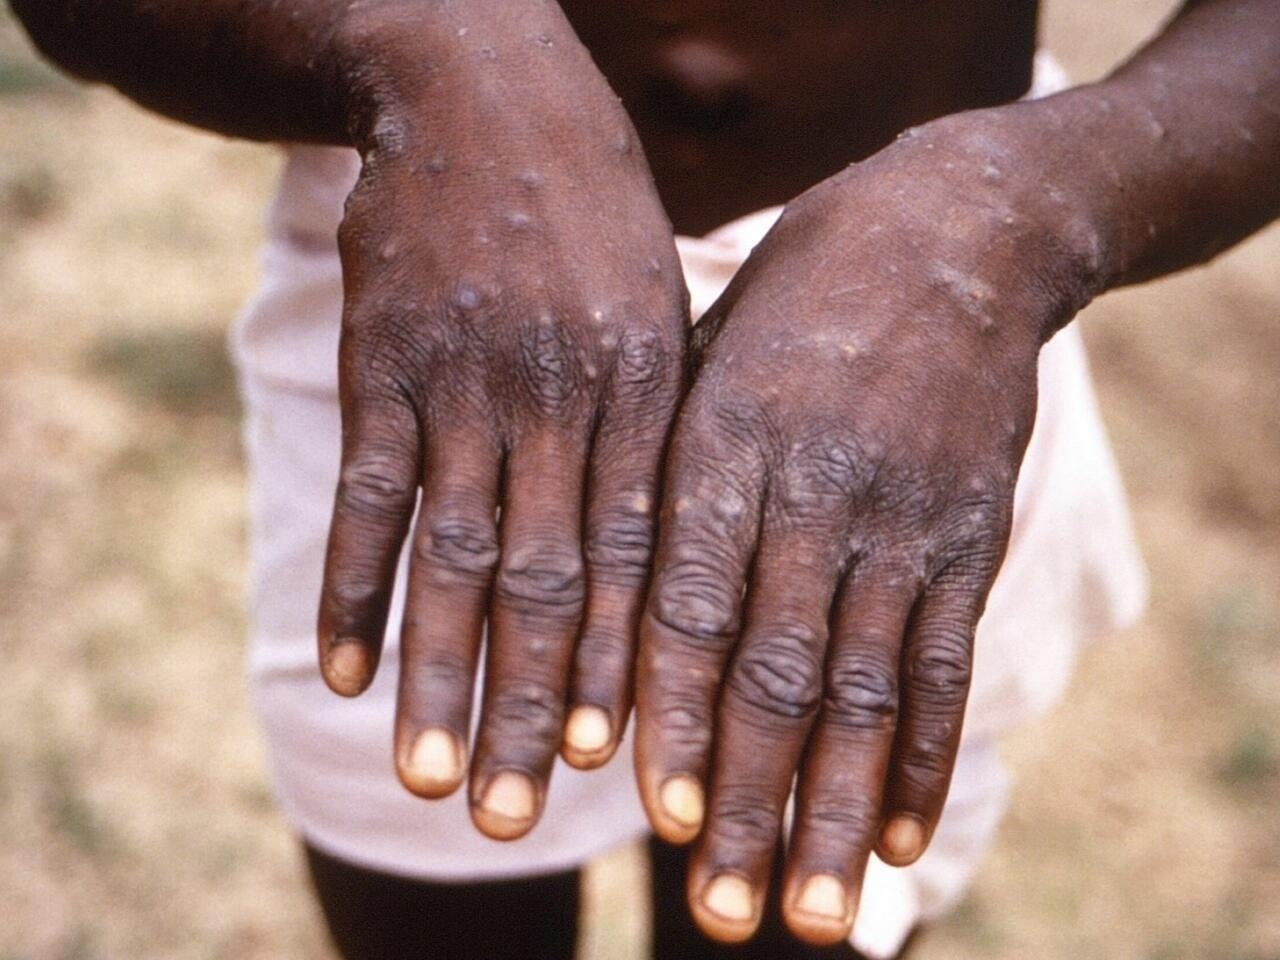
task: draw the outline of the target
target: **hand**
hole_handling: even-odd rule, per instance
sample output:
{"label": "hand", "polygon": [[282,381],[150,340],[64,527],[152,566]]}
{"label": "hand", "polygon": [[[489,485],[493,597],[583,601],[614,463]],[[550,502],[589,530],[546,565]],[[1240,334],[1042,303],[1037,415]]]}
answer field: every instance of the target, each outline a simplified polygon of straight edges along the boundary
{"label": "hand", "polygon": [[447,30],[447,53],[423,70],[420,88],[397,77],[400,112],[376,124],[339,235],[346,287],[340,365],[343,449],[319,615],[319,651],[325,679],[338,694],[357,695],[370,683],[379,654],[397,562],[421,490],[421,506],[412,532],[395,737],[396,766],[405,787],[424,797],[448,796],[466,777],[472,694],[483,626],[489,624],[484,705],[469,778],[473,821],[498,840],[520,837],[537,821],[570,705],[564,757],[579,768],[598,766],[613,754],[629,710],[633,648],[650,561],[660,460],[681,385],[688,308],[672,235],[629,120],[566,24],[531,27],[515,12],[484,19],[472,8],[469,27]]}
{"label": "hand", "polygon": [[906,865],[922,854],[942,810],[961,732],[975,628],[1007,544],[1015,480],[1035,415],[1037,357],[1042,338],[1081,306],[1090,239],[1033,181],[1033,149],[1011,145],[992,115],[958,117],[925,127],[795,200],[693,335],[697,371],[672,441],[654,577],[640,638],[636,768],[653,827],[671,843],[700,838],[687,881],[691,909],[705,933],[727,942],[745,939],[756,929],[793,779],[799,776],[782,903],[791,931],[812,943],[834,943],[849,935],[866,862],[873,848],[890,864]]}

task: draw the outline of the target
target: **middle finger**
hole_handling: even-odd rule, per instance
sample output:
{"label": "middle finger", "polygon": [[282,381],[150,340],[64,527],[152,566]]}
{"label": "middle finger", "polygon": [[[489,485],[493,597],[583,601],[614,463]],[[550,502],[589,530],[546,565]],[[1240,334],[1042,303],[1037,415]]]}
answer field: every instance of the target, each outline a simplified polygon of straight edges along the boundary
{"label": "middle finger", "polygon": [[749,592],[745,630],[730,669],[720,705],[707,826],[691,864],[688,885],[691,910],[704,931],[718,940],[736,942],[751,936],[759,923],[772,862],[792,781],[819,705],[829,612],[839,575],[838,538],[824,531],[800,530],[775,520],[764,527]]}
{"label": "middle finger", "polygon": [[496,839],[515,839],[530,831],[540,815],[554,759],[561,739],[568,676],[585,596],[580,538],[585,466],[585,440],[551,427],[543,427],[518,442],[509,458],[501,530],[502,554],[492,602],[483,709],[471,777],[472,816],[479,830]]}

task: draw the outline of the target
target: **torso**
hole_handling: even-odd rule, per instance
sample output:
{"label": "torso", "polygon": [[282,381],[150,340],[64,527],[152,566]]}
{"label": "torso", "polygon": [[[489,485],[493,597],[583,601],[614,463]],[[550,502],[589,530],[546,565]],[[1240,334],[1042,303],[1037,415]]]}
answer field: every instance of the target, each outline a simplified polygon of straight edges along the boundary
{"label": "torso", "polygon": [[696,235],[753,210],[783,203],[813,184],[880,148],[906,127],[959,110],[1011,101],[1027,92],[1035,47],[1036,0],[897,0],[562,0],[561,6],[633,117],[664,202],[678,232]]}

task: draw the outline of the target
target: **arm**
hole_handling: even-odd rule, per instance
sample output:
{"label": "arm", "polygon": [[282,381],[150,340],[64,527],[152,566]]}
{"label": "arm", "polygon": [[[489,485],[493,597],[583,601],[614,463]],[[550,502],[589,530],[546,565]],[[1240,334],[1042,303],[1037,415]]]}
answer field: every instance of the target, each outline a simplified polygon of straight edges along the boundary
{"label": "arm", "polygon": [[234,0],[146,3],[135,0],[10,0],[38,49],[65,69],[88,81],[110,83],[141,104],[180,120],[232,135],[268,140],[288,140],[349,144],[348,116],[363,95],[354,82],[356,62],[344,62],[344,31],[357,29],[347,1],[319,0],[304,4]]}
{"label": "arm", "polygon": [[1015,483],[1035,418],[1038,354],[1043,343],[1097,293],[1202,261],[1275,217],[1280,209],[1280,1],[1201,0],[1109,80],[1042,100],[959,114],[926,124],[794,200],[695,332],[695,381],[680,411],[668,459],[660,538],[638,660],[636,766],[645,804],[656,832],[673,843],[697,840],[688,886],[691,909],[704,931],[724,941],[748,938],[760,920],[772,859],[794,777],[796,809],[781,892],[784,915],[798,937],[829,944],[849,935],[869,853],[901,867],[924,853],[944,805],[961,733],[977,625],[1008,543]]}
{"label": "arm", "polygon": [[479,0],[465,5],[388,0],[354,3],[349,0],[159,0],[10,0],[38,50],[62,67],[85,80],[108,83],[143,105],[173,118],[229,135],[253,139],[355,145],[380,122],[410,122],[415,99],[428,95],[436,72],[472,73],[465,61],[449,55],[473,26],[495,43],[510,47],[525,38],[544,35],[561,42],[568,52],[581,49],[556,3],[545,0]]}
{"label": "arm", "polygon": [[1280,216],[1280,3],[1275,0],[1191,0],[1156,39],[1103,81],[1042,100],[951,118],[940,127],[945,137],[948,123],[960,133],[994,134],[1039,171],[1042,183],[1057,188],[1060,215],[1071,219],[1077,230],[1084,284],[1089,294],[1157,277],[1205,261]]}
{"label": "arm", "polygon": [[[401,546],[411,543],[395,731],[396,766],[406,787],[427,798],[450,794],[469,778],[473,819],[489,836],[512,840],[538,820],[557,750],[582,769],[602,765],[617,747],[629,713],[632,651],[649,564],[660,461],[682,381],[688,306],[672,234],[629,119],[555,4],[546,0],[365,0],[361,2],[254,0],[18,0],[18,11],[45,52],[85,77],[108,80],[143,103],[229,134],[356,145],[365,161],[340,227],[344,304],[338,377],[343,419],[342,452],[318,620],[319,655],[325,679],[336,692],[356,696],[371,683],[380,653]],[[489,623],[484,701],[474,756],[470,754],[471,707],[483,626]]]}

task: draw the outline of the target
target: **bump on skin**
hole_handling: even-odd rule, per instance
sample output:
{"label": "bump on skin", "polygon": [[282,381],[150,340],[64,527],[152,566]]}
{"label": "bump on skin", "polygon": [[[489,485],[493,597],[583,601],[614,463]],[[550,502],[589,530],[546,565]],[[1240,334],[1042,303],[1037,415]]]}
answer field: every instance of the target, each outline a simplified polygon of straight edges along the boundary
{"label": "bump on skin", "polygon": [[414,743],[406,762],[400,768],[400,777],[405,786],[416,795],[431,799],[441,798],[450,794],[461,784],[465,774],[464,752],[456,737],[444,728],[432,727],[421,732]]}
{"label": "bump on skin", "polygon": [[478,828],[489,837],[500,840],[514,840],[526,834],[533,826],[537,803],[534,785],[528,776],[518,771],[500,771],[490,782],[482,797],[478,806],[473,809],[473,818]]}

